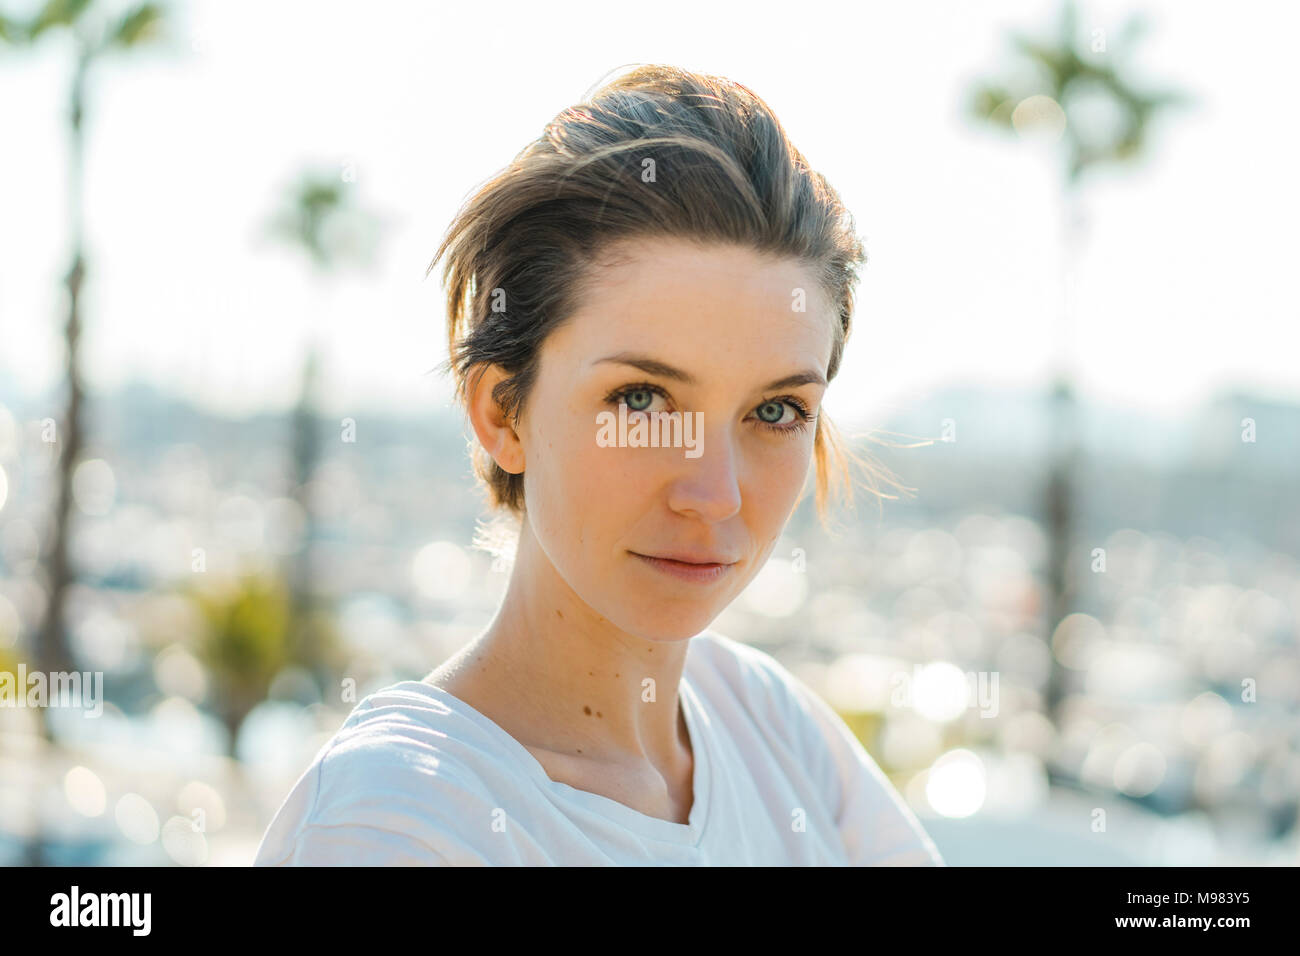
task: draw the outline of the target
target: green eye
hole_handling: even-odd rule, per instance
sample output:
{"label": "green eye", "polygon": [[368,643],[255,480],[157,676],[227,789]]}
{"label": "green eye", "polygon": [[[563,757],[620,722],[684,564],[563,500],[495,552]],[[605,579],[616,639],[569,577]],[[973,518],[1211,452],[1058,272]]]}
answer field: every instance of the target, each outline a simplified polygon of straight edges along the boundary
{"label": "green eye", "polygon": [[759,406],[758,410],[759,416],[762,420],[770,424],[780,422],[784,415],[785,406],[783,402],[770,401]]}
{"label": "green eye", "polygon": [[607,404],[625,405],[629,411],[638,412],[648,412],[656,397],[662,397],[667,401],[667,394],[657,386],[643,383],[638,385],[625,386],[610,393],[604,398]]}

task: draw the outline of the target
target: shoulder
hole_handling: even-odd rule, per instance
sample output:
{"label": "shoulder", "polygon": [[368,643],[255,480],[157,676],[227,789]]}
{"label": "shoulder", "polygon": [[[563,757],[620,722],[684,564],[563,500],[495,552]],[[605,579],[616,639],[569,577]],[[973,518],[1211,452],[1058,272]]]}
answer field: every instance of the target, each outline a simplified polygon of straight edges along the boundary
{"label": "shoulder", "polygon": [[827,785],[834,777],[834,756],[829,745],[843,723],[813,689],[770,654],[710,629],[693,638],[687,669],[690,682],[733,734],[745,732],[758,736],[781,750],[798,754],[808,773]]}
{"label": "shoulder", "polygon": [[726,695],[752,712],[768,716],[777,711],[788,714],[808,712],[812,699],[820,700],[804,682],[768,653],[709,629],[693,638],[688,663],[690,677],[695,684],[705,684],[710,696]]}
{"label": "shoulder", "polygon": [[937,849],[910,808],[842,718],[818,693],[767,653],[709,630],[693,638],[689,674],[733,733],[761,737],[783,760],[791,758],[790,772],[805,775],[826,799],[827,809],[839,828],[849,861],[855,865],[943,865]]}
{"label": "shoulder", "polygon": [[382,689],[366,697],[350,715],[320,759],[321,784],[316,809],[317,818],[324,815],[345,796],[362,790],[391,789],[395,791],[430,788],[440,791],[455,787],[466,792],[484,788],[482,777],[500,757],[495,739],[486,733],[455,698],[419,681],[406,681]]}
{"label": "shoulder", "polygon": [[436,771],[444,775],[456,774],[464,770],[462,761],[472,761],[484,752],[485,737],[455,699],[422,682],[404,681],[374,692],[363,699],[350,714],[321,757],[324,776],[338,777],[374,771],[397,774],[422,774]]}
{"label": "shoulder", "polygon": [[848,728],[818,694],[770,654],[709,629],[692,639],[688,670],[690,682],[743,750],[762,746],[762,751],[790,756],[795,762],[789,772],[806,775],[822,793],[836,793],[839,785],[839,762],[833,748]]}
{"label": "shoulder", "polygon": [[713,629],[709,628],[692,638],[688,658],[688,663],[702,663],[735,679],[764,681],[773,677],[773,669],[783,669],[777,661],[766,653],[752,646],[733,639]]}
{"label": "shoulder", "polygon": [[494,809],[492,780],[512,772],[492,737],[448,696],[421,682],[406,681],[381,689],[363,699],[308,767],[278,811],[264,837],[255,862],[262,864],[291,863],[484,863],[473,837],[476,830],[488,831]]}

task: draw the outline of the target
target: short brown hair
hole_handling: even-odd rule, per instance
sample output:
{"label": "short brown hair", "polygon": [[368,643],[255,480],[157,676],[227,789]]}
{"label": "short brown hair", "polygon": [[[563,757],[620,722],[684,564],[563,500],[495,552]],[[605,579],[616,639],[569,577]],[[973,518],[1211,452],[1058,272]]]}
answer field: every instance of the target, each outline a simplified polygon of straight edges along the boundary
{"label": "short brown hair", "polygon": [[[497,363],[507,374],[493,392],[505,415],[516,422],[538,370],[540,345],[576,308],[592,265],[611,242],[628,238],[670,237],[708,243],[736,244],[800,261],[812,269],[838,316],[826,380],[834,378],[850,331],[858,271],[867,259],[850,214],[836,192],[792,145],[778,119],[760,97],[738,82],[664,65],[643,65],[601,87],[584,101],[560,112],[512,162],[465,201],[446,233],[426,275],[443,259],[449,356],[442,368],[455,376],[457,400],[466,401],[471,373]],[[818,416],[813,449],[817,472],[816,507],[822,521],[831,480],[852,500],[849,460],[881,473],[851,454],[823,411]],[[524,507],[523,475],[507,473],[476,443],[472,451],[475,471],[486,484],[490,506],[520,514]],[[491,310],[500,289],[508,295],[506,311]],[[653,182],[642,180],[647,161],[653,161]]]}

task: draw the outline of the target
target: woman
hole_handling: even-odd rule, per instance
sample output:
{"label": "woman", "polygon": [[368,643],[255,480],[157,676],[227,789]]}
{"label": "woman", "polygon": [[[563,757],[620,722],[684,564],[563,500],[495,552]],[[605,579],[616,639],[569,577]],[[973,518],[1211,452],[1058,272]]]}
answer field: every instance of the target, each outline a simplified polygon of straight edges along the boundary
{"label": "woman", "polygon": [[463,206],[433,261],[445,263],[451,369],[478,442],[473,454],[491,505],[517,521],[517,541],[506,596],[487,630],[423,680],[397,683],[364,699],[296,784],[262,840],[257,864],[437,864],[944,865],[930,838],[851,732],[826,704],[771,657],[708,628],[767,561],[816,463],[819,513],[841,452],[820,406],[849,332],[856,273],[865,256],[837,194],[794,148],[762,99],[733,81],[651,65],[622,76],[555,118],[541,136]]}

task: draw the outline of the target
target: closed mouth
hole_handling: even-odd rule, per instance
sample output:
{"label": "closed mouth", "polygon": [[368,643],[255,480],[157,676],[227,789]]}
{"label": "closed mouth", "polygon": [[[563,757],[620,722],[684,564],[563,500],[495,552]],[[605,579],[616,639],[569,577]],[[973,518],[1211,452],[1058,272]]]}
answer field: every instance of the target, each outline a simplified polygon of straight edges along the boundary
{"label": "closed mouth", "polygon": [[725,561],[719,560],[703,561],[689,560],[682,558],[659,555],[652,555],[635,552],[629,552],[637,556],[653,560],[666,562],[687,567],[704,568],[732,566],[736,561]]}
{"label": "closed mouth", "polygon": [[709,585],[729,576],[732,568],[737,562],[697,562],[642,554],[637,552],[628,552],[640,559],[647,566],[663,575],[694,585]]}

